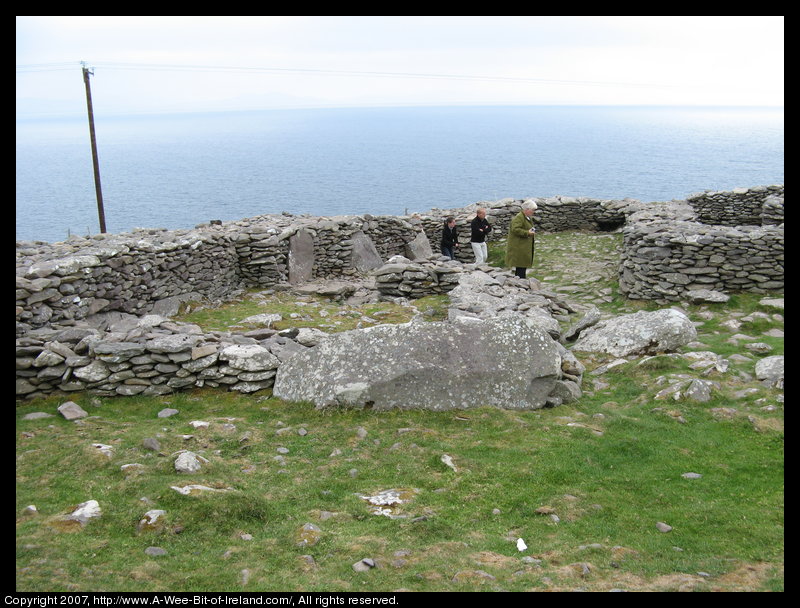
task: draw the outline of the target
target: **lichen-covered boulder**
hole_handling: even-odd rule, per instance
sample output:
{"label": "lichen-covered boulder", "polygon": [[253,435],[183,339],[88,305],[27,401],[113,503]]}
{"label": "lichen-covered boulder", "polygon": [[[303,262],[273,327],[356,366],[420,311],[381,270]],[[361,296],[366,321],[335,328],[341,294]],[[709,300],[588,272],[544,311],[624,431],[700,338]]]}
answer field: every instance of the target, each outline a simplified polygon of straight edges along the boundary
{"label": "lichen-covered boulder", "polygon": [[274,395],[286,400],[312,402],[319,408],[340,406],[381,410],[400,408],[443,410],[488,406],[516,409],[535,409],[544,407],[560,379],[562,359],[559,346],[546,332],[518,317],[505,317],[492,320],[469,319],[457,322],[415,322],[398,325],[383,325],[335,334],[316,346],[294,356],[281,365],[275,380]]}
{"label": "lichen-covered boulder", "polygon": [[619,357],[654,354],[672,351],[696,339],[697,333],[693,324],[685,314],[675,309],[663,309],[651,312],[644,311],[620,316],[600,322],[584,331],[573,347],[573,351],[596,352],[603,352]]}

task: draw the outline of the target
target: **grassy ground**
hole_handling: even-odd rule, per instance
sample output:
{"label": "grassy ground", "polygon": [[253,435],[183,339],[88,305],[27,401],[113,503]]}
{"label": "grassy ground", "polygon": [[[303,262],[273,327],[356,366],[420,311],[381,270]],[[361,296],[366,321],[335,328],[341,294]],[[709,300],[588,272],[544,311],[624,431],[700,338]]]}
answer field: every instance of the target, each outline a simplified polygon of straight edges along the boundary
{"label": "grassy ground", "polygon": [[[549,590],[708,591],[783,591],[783,392],[765,388],[751,378],[756,358],[734,334],[745,334],[783,354],[783,338],[763,334],[784,328],[782,318],[758,303],[762,296],[739,294],[727,305],[687,307],[704,346],[685,350],[709,350],[733,357],[729,371],[704,376],[681,358],[658,357],[640,365],[637,359],[599,376],[590,372],[606,361],[587,357],[583,399],[570,406],[527,412],[483,408],[456,412],[317,411],[307,404],[286,404],[263,393],[249,396],[204,389],[157,398],[69,396],[92,415],[79,423],[54,418],[21,420],[35,410],[53,413],[66,396],[17,403],[16,588],[20,591],[276,591],[545,591]],[[535,275],[564,294],[615,313],[655,306],[621,301],[616,294],[613,276],[598,268],[598,260],[614,262],[619,237],[572,233],[540,237]],[[674,375],[708,378],[718,383],[709,402],[655,398]],[[90,498],[98,501],[104,514],[79,531],[64,531],[57,517]],[[410,499],[389,516],[377,515],[363,497],[398,488]],[[177,474],[172,466],[177,452],[188,448],[209,460],[197,474]],[[166,511],[163,530],[137,533],[137,523],[149,509]],[[271,309],[260,302],[255,312],[227,309],[228,320],[194,318],[194,322],[230,324]],[[191,482],[232,491],[185,497],[170,488]],[[367,572],[355,572],[351,565],[366,557],[377,565]],[[328,324],[337,309],[319,317],[302,307],[313,323]],[[113,446],[111,458],[99,454],[93,442]],[[158,438],[158,453],[142,447],[144,438]],[[166,555],[151,557],[144,552],[151,545],[165,549]],[[159,419],[157,413],[168,406],[180,413]],[[38,515],[21,514],[28,504],[36,504]],[[195,419],[211,423],[206,429],[190,426]],[[120,467],[131,462],[143,465],[125,473]],[[388,316],[403,321],[403,310],[392,310]],[[671,532],[659,532],[658,522],[669,524]],[[301,533],[308,522],[320,531]],[[441,311],[441,301],[424,306]],[[517,550],[520,537],[528,548]]]}

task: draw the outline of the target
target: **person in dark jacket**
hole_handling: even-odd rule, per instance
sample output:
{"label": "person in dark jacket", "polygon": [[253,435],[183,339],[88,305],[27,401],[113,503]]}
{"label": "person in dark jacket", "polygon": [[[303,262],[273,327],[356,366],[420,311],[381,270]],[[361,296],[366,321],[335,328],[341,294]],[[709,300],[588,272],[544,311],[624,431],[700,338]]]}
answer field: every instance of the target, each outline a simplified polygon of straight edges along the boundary
{"label": "person in dark jacket", "polygon": [[471,243],[475,256],[475,263],[480,264],[486,262],[488,255],[486,240],[487,235],[491,232],[492,228],[486,219],[486,210],[483,208],[479,208],[476,213],[476,217],[471,221]]}
{"label": "person in dark jacket", "polygon": [[442,233],[441,244],[441,249],[442,255],[446,256],[453,260],[455,259],[455,251],[458,247],[458,240],[455,220],[452,216],[448,216],[445,221]]}

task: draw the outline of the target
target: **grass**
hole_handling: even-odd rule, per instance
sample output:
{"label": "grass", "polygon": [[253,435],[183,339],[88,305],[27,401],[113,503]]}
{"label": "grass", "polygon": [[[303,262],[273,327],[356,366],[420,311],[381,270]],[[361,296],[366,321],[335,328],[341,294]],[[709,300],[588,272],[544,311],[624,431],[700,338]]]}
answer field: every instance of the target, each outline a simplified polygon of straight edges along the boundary
{"label": "grass", "polygon": [[[782,319],[758,304],[761,296],[740,293],[727,305],[687,307],[705,347],[685,349],[748,354],[750,361],[734,359],[728,372],[707,376],[719,384],[708,403],[655,399],[663,378],[682,373],[705,378],[682,359],[660,356],[641,365],[636,359],[596,377],[590,373],[605,360],[587,356],[583,399],[568,406],[529,412],[484,408],[455,412],[318,410],[307,404],[288,404],[265,394],[246,395],[205,389],[162,397],[97,398],[82,394],[68,396],[92,415],[78,424],[57,417],[23,421],[33,411],[53,412],[66,396],[17,403],[16,584],[17,591],[554,591],[623,589],[631,591],[783,591],[783,395],[752,380],[755,355],[729,341],[738,332],[783,352],[783,338],[765,338],[762,332],[783,327]],[[572,262],[584,255],[584,270],[601,247],[613,253],[615,236],[559,235],[541,236],[536,276],[560,275],[556,286],[572,285],[574,275],[560,269],[558,251],[569,251]],[[56,517],[89,498],[99,501],[104,515],[77,532],[58,531]],[[374,515],[364,497],[393,487],[416,491],[393,518]],[[198,473],[180,475],[172,467],[176,451],[190,449],[210,460]],[[159,532],[137,533],[137,522],[154,507],[166,511],[166,526]],[[186,497],[170,488],[188,483],[234,488],[231,492]],[[612,293],[600,306],[605,312],[640,310],[640,303],[627,304]],[[297,546],[300,529],[311,522],[322,530],[316,545]],[[351,564],[368,557],[378,564],[368,572],[356,573]],[[257,312],[227,311],[235,322],[268,309],[259,303]],[[111,460],[97,454],[92,442],[114,446]],[[763,312],[734,331],[724,322]],[[159,453],[142,448],[147,436],[160,440]],[[612,277],[592,282],[594,292],[613,286]],[[153,558],[144,553],[149,546],[163,547],[168,555]],[[312,316],[311,323],[327,324],[335,312]],[[126,475],[120,466],[140,462],[140,472]],[[167,406],[180,410],[173,418],[156,417]],[[445,309],[441,298],[416,309]],[[39,515],[21,515],[28,504],[36,504]],[[192,420],[210,421],[209,428],[193,429]],[[657,521],[673,526],[667,534],[656,529]],[[523,538],[529,549],[519,553],[516,539]],[[681,477],[687,471],[702,474],[698,480]],[[441,460],[444,454],[451,456],[455,471]],[[210,317],[197,323],[226,323]]]}
{"label": "grass", "polygon": [[447,316],[447,296],[429,296],[416,300],[413,307],[405,306],[392,302],[382,302],[366,304],[359,306],[342,305],[322,296],[298,296],[285,292],[265,295],[263,290],[253,289],[241,300],[228,303],[217,308],[199,308],[175,318],[183,322],[197,324],[207,331],[222,331],[231,329],[246,330],[264,327],[264,323],[246,322],[249,317],[267,314],[280,315],[281,319],[269,325],[278,331],[294,327],[307,327],[321,329],[330,333],[335,333],[382,323],[403,323],[408,321],[416,314],[423,314],[428,320],[441,320]]}

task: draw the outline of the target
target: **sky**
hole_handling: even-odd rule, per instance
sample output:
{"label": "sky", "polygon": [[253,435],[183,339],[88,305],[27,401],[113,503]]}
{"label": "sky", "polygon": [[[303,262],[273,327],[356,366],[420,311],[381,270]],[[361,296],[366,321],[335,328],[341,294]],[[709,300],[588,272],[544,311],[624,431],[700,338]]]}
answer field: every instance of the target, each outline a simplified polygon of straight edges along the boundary
{"label": "sky", "polygon": [[16,112],[18,118],[84,114],[87,110],[81,62],[93,71],[91,85],[94,110],[108,115],[168,112],[242,110],[277,108],[412,105],[683,105],[784,106],[784,17],[756,16],[271,16],[16,16]]}

